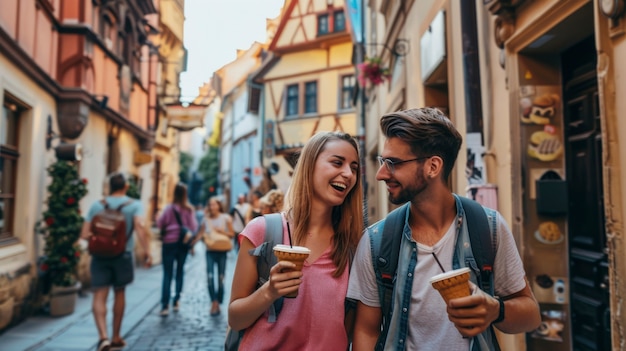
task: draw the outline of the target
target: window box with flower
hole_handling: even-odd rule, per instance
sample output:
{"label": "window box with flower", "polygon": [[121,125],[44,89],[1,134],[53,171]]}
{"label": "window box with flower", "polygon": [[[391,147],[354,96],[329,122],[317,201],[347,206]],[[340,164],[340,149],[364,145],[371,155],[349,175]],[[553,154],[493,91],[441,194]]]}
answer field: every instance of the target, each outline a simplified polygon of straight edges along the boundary
{"label": "window box with flower", "polygon": [[51,287],[50,294],[50,315],[65,315],[73,312],[76,295],[80,287],[80,283],[77,278],[77,268],[82,252],[77,243],[82,227],[83,219],[80,213],[79,202],[87,193],[87,179],[79,179],[78,165],[74,162],[60,160],[48,167],[47,171],[52,180],[48,187],[47,209],[43,214],[43,219],[39,224],[39,232],[43,234],[45,238],[44,258],[39,268],[46,276]]}
{"label": "window box with flower", "polygon": [[387,80],[389,80],[391,76],[389,68],[382,65],[382,60],[378,57],[374,57],[372,58],[366,57],[363,62],[357,65],[359,72],[358,79],[360,84],[365,87],[370,86],[377,86],[383,83]]}

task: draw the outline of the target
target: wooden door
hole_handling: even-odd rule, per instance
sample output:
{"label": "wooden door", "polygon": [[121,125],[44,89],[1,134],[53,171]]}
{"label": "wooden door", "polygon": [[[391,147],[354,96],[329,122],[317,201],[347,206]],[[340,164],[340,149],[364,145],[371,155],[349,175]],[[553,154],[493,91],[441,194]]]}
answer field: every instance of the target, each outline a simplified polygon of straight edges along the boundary
{"label": "wooden door", "polygon": [[610,309],[608,279],[608,258],[606,248],[606,238],[603,199],[602,170],[602,146],[600,116],[596,70],[597,56],[593,36],[575,45],[562,54],[564,111],[564,125],[566,145],[566,166],[569,200],[568,231],[570,269],[570,288],[572,339],[573,351],[611,350],[610,327]]}

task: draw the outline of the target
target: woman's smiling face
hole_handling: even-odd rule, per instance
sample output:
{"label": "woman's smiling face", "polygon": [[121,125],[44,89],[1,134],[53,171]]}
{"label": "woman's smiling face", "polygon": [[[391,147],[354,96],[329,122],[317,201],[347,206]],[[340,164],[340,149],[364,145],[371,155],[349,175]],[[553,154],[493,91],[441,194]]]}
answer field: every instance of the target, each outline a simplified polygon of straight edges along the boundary
{"label": "woman's smiling face", "polygon": [[357,151],[349,142],[342,140],[330,140],[325,144],[324,149],[319,155],[315,163],[315,167],[313,173],[313,186],[314,198],[328,205],[333,206],[341,205],[356,183],[359,170],[359,161]]}

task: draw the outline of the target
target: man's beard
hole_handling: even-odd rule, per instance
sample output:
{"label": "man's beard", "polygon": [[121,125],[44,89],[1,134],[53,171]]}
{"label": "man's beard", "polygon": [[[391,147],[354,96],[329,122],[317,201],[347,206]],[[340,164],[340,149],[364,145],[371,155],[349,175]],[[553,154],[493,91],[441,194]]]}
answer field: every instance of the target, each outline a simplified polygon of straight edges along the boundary
{"label": "man's beard", "polygon": [[388,196],[389,201],[395,205],[400,205],[410,201],[414,200],[416,196],[425,190],[429,186],[422,175],[420,179],[415,181],[411,186],[404,188],[395,196],[390,192]]}

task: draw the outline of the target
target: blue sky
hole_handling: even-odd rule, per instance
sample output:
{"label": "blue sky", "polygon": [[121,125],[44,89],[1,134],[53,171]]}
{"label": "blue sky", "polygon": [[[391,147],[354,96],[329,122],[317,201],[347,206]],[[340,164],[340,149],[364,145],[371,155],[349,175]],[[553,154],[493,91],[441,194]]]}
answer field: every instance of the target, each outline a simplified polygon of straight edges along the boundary
{"label": "blue sky", "polygon": [[214,71],[235,59],[237,49],[248,49],[254,41],[264,42],[266,38],[265,28],[266,24],[266,18],[273,18],[278,15],[285,0],[185,0],[185,7],[184,44],[188,51],[188,59],[187,72],[182,72],[180,85],[182,90],[182,101],[192,100],[198,93],[198,88],[210,79]]}

